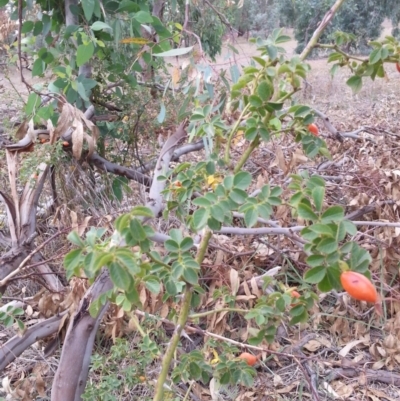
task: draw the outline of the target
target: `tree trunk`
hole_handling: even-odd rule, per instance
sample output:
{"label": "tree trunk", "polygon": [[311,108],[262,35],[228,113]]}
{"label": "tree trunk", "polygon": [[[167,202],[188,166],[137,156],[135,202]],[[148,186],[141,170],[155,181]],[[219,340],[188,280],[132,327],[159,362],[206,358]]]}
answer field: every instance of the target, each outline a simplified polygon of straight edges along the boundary
{"label": "tree trunk", "polygon": [[89,307],[91,302],[113,287],[111,280],[109,278],[108,270],[104,269],[82,299],[78,310],[70,323],[66,336],[58,369],[56,373],[52,388],[51,401],[80,401],[86,385],[91,355],[96,333],[103,316],[108,307],[108,302],[101,308],[99,314],[94,319],[89,313]]}

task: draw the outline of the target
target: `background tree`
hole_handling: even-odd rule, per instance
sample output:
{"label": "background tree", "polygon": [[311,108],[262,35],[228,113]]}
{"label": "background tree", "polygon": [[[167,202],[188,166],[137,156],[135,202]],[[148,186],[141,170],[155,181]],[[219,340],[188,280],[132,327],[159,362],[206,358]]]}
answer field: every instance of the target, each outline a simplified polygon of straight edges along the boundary
{"label": "background tree", "polygon": [[[380,34],[382,27],[382,23],[385,17],[384,9],[381,3],[373,1],[350,0],[345,2],[339,11],[335,19],[324,32],[321,38],[322,42],[332,41],[334,32],[341,31],[354,35],[357,39],[353,46],[358,50],[366,51],[368,41],[377,38]],[[300,53],[321,21],[325,13],[325,10],[334,4],[335,0],[315,1],[313,0],[301,1],[295,1],[284,4],[288,7],[281,6],[280,11],[282,16],[282,20],[293,25],[295,37],[298,42],[297,52]]]}

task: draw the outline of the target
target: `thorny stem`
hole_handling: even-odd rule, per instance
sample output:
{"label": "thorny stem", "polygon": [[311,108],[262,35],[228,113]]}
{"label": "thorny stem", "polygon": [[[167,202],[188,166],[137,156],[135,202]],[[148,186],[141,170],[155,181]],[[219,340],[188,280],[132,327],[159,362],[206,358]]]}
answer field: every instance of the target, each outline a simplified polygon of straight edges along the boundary
{"label": "thorny stem", "polygon": [[342,55],[347,59],[351,59],[362,62],[362,63],[367,62],[368,62],[368,58],[363,59],[352,55],[350,55],[341,50],[337,45],[323,44],[316,44],[315,47],[318,48],[330,49],[334,50]]}
{"label": "thorny stem", "polygon": [[[157,381],[155,393],[153,401],[163,401],[164,384],[165,384],[170,366],[175,352],[179,343],[182,331],[187,323],[191,304],[192,292],[192,286],[187,283],[182,299],[181,308],[176,327],[169,343],[162,361],[160,374]],[[196,260],[200,266],[205,256],[212,233],[210,231],[206,231],[200,244],[197,254]]]}
{"label": "thorny stem", "polygon": [[226,147],[225,152],[224,160],[226,164],[228,164],[230,159],[230,151],[231,143],[236,132],[241,122],[243,117],[246,113],[250,106],[250,102],[243,110],[240,115],[231,131],[229,136],[228,139]]}
{"label": "thorny stem", "polygon": [[260,142],[260,139],[258,135],[251,143],[249,147],[247,148],[238,162],[234,169],[234,174],[238,173],[246,162],[250,156],[253,151],[253,150],[257,148]]}

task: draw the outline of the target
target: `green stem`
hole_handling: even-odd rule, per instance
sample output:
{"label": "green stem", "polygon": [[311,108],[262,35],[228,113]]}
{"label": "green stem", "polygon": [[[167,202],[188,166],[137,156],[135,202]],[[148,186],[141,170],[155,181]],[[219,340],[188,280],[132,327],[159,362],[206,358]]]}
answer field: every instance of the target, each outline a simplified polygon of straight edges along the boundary
{"label": "green stem", "polygon": [[[181,308],[176,327],[167,348],[162,361],[160,374],[156,386],[153,401],[163,401],[164,385],[167,379],[167,377],[172,360],[179,343],[182,331],[186,324],[188,319],[192,296],[192,286],[188,284],[186,285],[181,304]],[[206,231],[200,244],[197,254],[196,261],[201,264],[207,251],[208,245],[212,235],[211,231]]]}
{"label": "green stem", "polygon": [[368,59],[364,59],[354,56],[348,54],[341,50],[337,45],[322,44],[318,44],[314,47],[318,48],[322,48],[335,50],[338,53],[342,54],[345,58],[350,59],[351,59],[362,62],[362,63],[367,62],[368,62]]}
{"label": "green stem", "polygon": [[238,173],[246,162],[255,148],[259,145],[260,141],[260,139],[258,135],[251,143],[250,145],[245,151],[239,161],[236,165],[234,169],[234,174]]}
{"label": "green stem", "polygon": [[232,129],[229,135],[225,151],[224,161],[228,166],[230,159],[230,149],[233,138],[241,122],[243,117],[247,112],[250,106],[250,102],[243,110],[240,115]]}
{"label": "green stem", "polygon": [[199,265],[202,263],[205,256],[206,252],[208,248],[208,244],[211,238],[212,234],[213,233],[209,230],[206,230],[203,237],[198,250],[196,260]]}
{"label": "green stem", "polygon": [[221,309],[212,310],[189,315],[188,318],[191,319],[195,319],[211,315],[216,313],[223,312],[229,312],[246,313],[250,311],[248,310],[237,308],[219,308]]}
{"label": "green stem", "polygon": [[191,303],[192,293],[192,287],[187,284],[184,292],[181,305],[181,309],[176,327],[169,343],[163,358],[161,366],[161,371],[157,381],[155,394],[153,400],[154,401],[163,401],[164,385],[166,381],[170,365],[172,361],[175,352],[179,343],[180,338],[182,331],[186,324],[188,317]]}

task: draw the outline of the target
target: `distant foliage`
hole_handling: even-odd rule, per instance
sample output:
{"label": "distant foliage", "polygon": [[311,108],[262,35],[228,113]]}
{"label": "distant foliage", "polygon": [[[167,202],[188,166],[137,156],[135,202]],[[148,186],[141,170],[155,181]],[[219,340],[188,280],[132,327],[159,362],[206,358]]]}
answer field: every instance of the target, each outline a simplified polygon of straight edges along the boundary
{"label": "distant foliage", "polygon": [[235,13],[233,26],[240,32],[250,32],[252,36],[263,38],[266,38],[274,29],[279,27],[279,14],[280,2],[275,1],[255,0],[249,0],[244,2],[243,7],[237,9]]}
{"label": "distant foliage", "polygon": [[393,28],[392,31],[392,35],[399,39],[400,37],[400,2],[397,0],[380,0],[382,1],[382,5],[384,9],[386,17],[391,20]]}
{"label": "distant foliage", "polygon": [[[356,40],[352,45],[354,51],[366,51],[368,48],[367,41],[375,39],[380,35],[385,16],[385,12],[383,4],[374,0],[346,0],[333,20],[324,32],[320,41],[326,43],[333,40],[333,35],[335,31],[341,31],[355,35]],[[299,42],[295,52],[300,53],[303,49],[320,23],[326,13],[335,2],[335,0],[292,0],[287,2],[285,7],[280,7],[281,16],[281,20],[293,26],[296,40]]]}
{"label": "distant foliage", "polygon": [[216,55],[221,53],[222,47],[222,38],[225,28],[219,17],[215,13],[212,9],[208,7],[201,9],[198,7],[193,7],[192,18],[192,25],[191,29],[198,34],[201,40],[204,51],[214,60]]}

